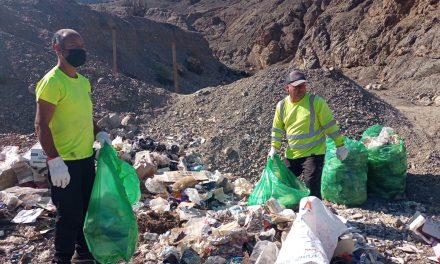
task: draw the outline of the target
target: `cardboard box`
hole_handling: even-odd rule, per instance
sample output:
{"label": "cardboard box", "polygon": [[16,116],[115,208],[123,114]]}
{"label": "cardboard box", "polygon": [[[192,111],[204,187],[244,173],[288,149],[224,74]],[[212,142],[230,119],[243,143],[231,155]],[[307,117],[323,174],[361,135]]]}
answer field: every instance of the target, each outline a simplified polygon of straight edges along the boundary
{"label": "cardboard box", "polygon": [[47,166],[46,161],[47,161],[47,157],[43,150],[38,148],[33,148],[32,150],[31,148],[30,159],[30,164],[32,167],[41,168],[45,167]]}

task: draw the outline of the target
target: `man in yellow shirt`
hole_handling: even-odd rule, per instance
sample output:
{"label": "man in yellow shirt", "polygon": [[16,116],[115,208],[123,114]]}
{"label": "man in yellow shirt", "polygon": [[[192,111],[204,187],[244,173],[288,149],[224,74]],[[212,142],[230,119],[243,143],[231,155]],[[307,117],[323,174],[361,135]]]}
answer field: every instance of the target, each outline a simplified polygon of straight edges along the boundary
{"label": "man in yellow shirt", "polygon": [[79,33],[71,29],[61,29],[54,34],[52,45],[58,58],[58,64],[44,76],[38,83],[36,89],[36,116],[35,123],[36,133],[44,151],[48,157],[48,162],[52,201],[57,209],[57,216],[55,230],[55,251],[53,263],[94,263],[84,238],[83,229],[84,220],[95,176],[95,170],[93,152],[93,144],[95,136],[101,144],[107,143],[111,144],[108,134],[100,130],[93,120],[93,109],[91,97],[91,88],[89,80],[77,72],[77,68],[86,62],[86,54],[84,42]]}
{"label": "man in yellow shirt", "polygon": [[326,136],[331,138],[335,141],[337,148],[337,156],[340,160],[344,160],[348,156],[348,151],[344,146],[344,142],[338,126],[330,109],[324,99],[316,95],[306,92],[306,77],[301,71],[293,71],[288,74],[285,90],[289,95],[277,104],[273,124],[271,135],[271,149],[268,156],[272,157],[278,153],[282,143],[283,136],[285,135],[288,142],[285,154],[290,166],[290,170],[297,176],[303,175],[306,185],[310,189],[311,195],[321,198],[321,177],[324,161]]}

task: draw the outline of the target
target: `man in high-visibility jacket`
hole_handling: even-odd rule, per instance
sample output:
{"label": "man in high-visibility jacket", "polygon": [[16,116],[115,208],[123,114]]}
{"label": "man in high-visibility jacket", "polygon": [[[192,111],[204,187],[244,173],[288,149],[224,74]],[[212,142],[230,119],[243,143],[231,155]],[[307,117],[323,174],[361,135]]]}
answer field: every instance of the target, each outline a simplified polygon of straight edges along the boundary
{"label": "man in high-visibility jacket", "polygon": [[285,154],[290,166],[290,170],[297,176],[303,175],[306,185],[310,189],[311,195],[321,198],[321,177],[324,161],[324,157],[326,148],[325,144],[326,136],[334,140],[337,148],[336,154],[340,160],[344,160],[348,156],[348,151],[344,146],[344,142],[338,126],[329,107],[324,99],[316,95],[306,92],[306,77],[301,71],[291,71],[287,77],[285,90],[289,95],[279,102],[276,107],[271,135],[271,149],[268,156],[272,157],[279,152],[284,134],[288,142]]}

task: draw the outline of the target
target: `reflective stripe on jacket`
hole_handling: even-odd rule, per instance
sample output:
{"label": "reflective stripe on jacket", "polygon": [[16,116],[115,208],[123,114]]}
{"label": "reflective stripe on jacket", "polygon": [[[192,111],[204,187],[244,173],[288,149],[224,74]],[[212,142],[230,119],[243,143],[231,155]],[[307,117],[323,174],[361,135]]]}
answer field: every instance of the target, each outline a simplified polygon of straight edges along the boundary
{"label": "reflective stripe on jacket", "polygon": [[338,147],[344,145],[340,131],[331,111],[324,99],[316,95],[306,93],[303,99],[295,103],[291,102],[289,96],[280,101],[277,105],[273,122],[271,137],[271,145],[277,149],[280,149],[284,134],[288,142],[286,150],[286,157],[292,159],[316,155],[325,154],[325,140],[326,136],[332,138]]}

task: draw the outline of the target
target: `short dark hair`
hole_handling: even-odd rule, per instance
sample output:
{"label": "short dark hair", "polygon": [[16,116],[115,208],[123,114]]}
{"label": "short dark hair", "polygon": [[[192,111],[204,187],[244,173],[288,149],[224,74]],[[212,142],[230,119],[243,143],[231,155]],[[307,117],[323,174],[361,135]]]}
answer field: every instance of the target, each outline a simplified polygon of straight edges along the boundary
{"label": "short dark hair", "polygon": [[58,44],[63,48],[64,48],[65,42],[66,37],[67,37],[71,34],[79,34],[78,32],[72,29],[66,28],[65,29],[61,29],[55,32],[52,38],[52,45],[57,44]]}
{"label": "short dark hair", "polygon": [[58,44],[62,47],[64,48],[64,39],[63,32],[59,30],[60,31],[55,32],[52,38],[52,45]]}

